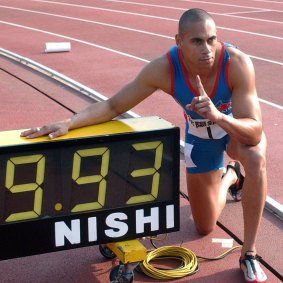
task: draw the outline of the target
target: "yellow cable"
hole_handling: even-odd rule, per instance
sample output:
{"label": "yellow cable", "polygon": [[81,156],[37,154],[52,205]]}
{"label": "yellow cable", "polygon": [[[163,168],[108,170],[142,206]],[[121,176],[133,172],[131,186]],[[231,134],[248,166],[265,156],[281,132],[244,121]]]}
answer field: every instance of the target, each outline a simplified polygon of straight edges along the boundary
{"label": "yellow cable", "polygon": [[163,241],[167,238],[168,234],[169,233],[165,234],[163,238],[158,238],[155,236],[151,236],[145,237],[145,239],[157,241]]}
{"label": "yellow cable", "polygon": [[[165,280],[184,277],[190,275],[194,273],[198,270],[197,257],[191,250],[181,247],[168,246],[164,246],[151,251],[147,254],[147,259],[143,261],[140,265],[140,267],[144,274],[152,278],[158,279]],[[174,269],[162,269],[156,268],[150,264],[150,261],[161,259],[167,259],[169,258],[178,260],[182,262],[181,267]],[[235,246],[229,250],[213,259],[199,257],[200,261],[215,260],[220,259],[235,249],[242,246]]]}
{"label": "yellow cable", "polygon": [[[144,273],[150,277],[157,279],[170,279],[183,277],[188,275],[192,273],[196,270],[197,266],[197,259],[195,254],[189,250],[185,248],[181,247],[175,247],[165,246],[154,250],[148,253],[147,259],[143,261],[141,265],[141,269]],[[163,259],[166,258],[171,258],[176,259],[183,262],[183,267],[176,269],[168,270],[164,270],[156,268],[149,264],[150,261],[158,259]]]}
{"label": "yellow cable", "polygon": [[222,254],[212,259],[202,257],[198,256],[197,257],[199,261],[207,261],[216,260],[220,259],[224,257],[229,253],[238,248],[242,248],[242,246],[240,245],[236,246],[235,246],[228,250]]}

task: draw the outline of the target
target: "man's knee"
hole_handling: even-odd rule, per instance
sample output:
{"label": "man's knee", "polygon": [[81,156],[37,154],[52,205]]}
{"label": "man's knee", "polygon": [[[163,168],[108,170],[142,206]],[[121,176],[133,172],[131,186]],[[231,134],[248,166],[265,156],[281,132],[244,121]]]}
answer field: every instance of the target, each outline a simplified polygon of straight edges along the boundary
{"label": "man's knee", "polygon": [[205,236],[211,233],[214,229],[205,229],[196,227],[197,230],[199,234]]}
{"label": "man's knee", "polygon": [[214,231],[216,224],[216,223],[213,225],[214,224],[210,225],[200,225],[196,223],[195,224],[196,229],[200,235],[207,235]]}
{"label": "man's knee", "polygon": [[232,140],[228,147],[228,155],[232,158],[240,161],[244,168],[246,173],[256,174],[260,174],[265,170],[266,170],[266,139],[264,134],[263,133],[262,140],[258,145],[254,146],[252,146],[240,144]]}
{"label": "man's knee", "polygon": [[247,146],[246,151],[245,149],[243,157],[241,161],[241,162],[244,167],[246,175],[248,173],[255,175],[261,175],[264,170],[265,172],[266,168],[266,160],[265,151],[261,150],[260,146],[255,146],[251,147]]}

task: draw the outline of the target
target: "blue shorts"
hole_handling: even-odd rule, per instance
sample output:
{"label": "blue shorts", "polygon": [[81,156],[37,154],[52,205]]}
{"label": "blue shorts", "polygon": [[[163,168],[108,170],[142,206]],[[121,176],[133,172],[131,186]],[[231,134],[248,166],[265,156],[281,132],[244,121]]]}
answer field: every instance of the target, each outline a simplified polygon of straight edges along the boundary
{"label": "blue shorts", "polygon": [[221,169],[224,165],[224,151],[226,151],[227,145],[230,139],[230,135],[226,135],[220,139],[202,139],[192,135],[186,133],[185,146],[185,160],[188,173],[202,173]]}

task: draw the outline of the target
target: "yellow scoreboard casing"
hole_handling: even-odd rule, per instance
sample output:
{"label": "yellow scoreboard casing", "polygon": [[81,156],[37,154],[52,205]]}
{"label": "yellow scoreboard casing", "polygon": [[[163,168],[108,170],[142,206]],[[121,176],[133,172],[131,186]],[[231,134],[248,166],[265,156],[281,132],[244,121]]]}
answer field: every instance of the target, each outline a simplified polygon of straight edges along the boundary
{"label": "yellow scoreboard casing", "polygon": [[[90,126],[79,128],[71,131],[67,134],[63,136],[56,138],[56,140],[64,140],[78,138],[83,138],[95,136],[101,136],[136,132],[151,131],[165,129],[176,128],[173,124],[163,119],[156,116],[152,116],[148,117],[132,118],[117,120],[113,120],[108,122]],[[50,141],[47,135],[39,138],[32,139],[28,139],[19,136],[25,129],[18,129],[20,130],[0,131],[0,146],[16,145],[43,142]]]}
{"label": "yellow scoreboard casing", "polygon": [[47,137],[28,139],[19,136],[22,130],[5,131],[0,133],[0,259],[5,259],[100,244],[121,241],[171,232],[179,230],[179,128],[156,116],[111,121],[70,131],[67,135],[51,140]]}

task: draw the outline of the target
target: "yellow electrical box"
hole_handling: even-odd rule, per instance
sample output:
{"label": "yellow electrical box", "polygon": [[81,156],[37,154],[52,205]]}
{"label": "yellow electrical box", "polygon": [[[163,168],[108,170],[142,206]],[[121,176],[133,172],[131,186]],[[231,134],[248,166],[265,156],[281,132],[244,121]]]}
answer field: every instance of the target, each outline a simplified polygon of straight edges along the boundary
{"label": "yellow electrical box", "polygon": [[147,256],[147,252],[146,254],[147,249],[136,239],[132,240],[119,242],[109,243],[107,245],[116,255],[124,264],[133,262],[137,262],[145,260]]}

